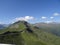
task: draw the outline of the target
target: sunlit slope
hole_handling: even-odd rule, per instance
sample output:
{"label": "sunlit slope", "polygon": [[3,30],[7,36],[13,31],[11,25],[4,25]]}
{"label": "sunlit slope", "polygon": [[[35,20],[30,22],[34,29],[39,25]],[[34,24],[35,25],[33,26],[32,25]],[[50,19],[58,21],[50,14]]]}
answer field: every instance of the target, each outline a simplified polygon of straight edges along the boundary
{"label": "sunlit slope", "polygon": [[10,44],[23,45],[60,45],[60,37],[57,36],[52,34],[39,29],[39,28],[32,25],[25,21],[20,21],[16,22],[12,24],[8,27],[2,31],[1,32],[3,33],[0,33],[0,43],[6,43]]}

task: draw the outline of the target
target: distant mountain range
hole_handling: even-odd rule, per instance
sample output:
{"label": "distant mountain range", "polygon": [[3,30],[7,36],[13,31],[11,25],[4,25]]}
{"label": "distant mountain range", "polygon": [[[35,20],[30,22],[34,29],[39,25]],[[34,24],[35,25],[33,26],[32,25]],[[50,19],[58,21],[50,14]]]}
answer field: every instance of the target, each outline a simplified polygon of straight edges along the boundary
{"label": "distant mountain range", "polygon": [[45,31],[50,32],[59,36],[60,36],[60,23],[53,22],[55,23],[47,23],[49,24],[45,23],[39,23],[33,24],[36,26]]}
{"label": "distant mountain range", "polygon": [[[0,30],[0,43],[4,43],[4,44],[15,44],[15,45],[60,45],[60,36],[57,35],[52,33],[52,32],[54,32],[54,30],[52,30],[50,31],[50,28],[52,28],[55,29],[56,28],[58,29],[58,27],[60,27],[60,26],[53,24],[38,23],[33,25],[33,24],[31,24],[25,21],[18,21],[14,23],[9,25],[10,25],[5,28],[3,30]],[[47,29],[49,29],[47,30]],[[51,31],[53,31],[51,32]],[[52,27],[51,26],[52,26]],[[58,26],[58,27],[57,26]],[[60,29],[59,30],[60,30]],[[49,30],[49,31],[48,30]]]}
{"label": "distant mountain range", "polygon": [[4,24],[0,24],[0,29],[6,28],[5,27],[5,25]]}
{"label": "distant mountain range", "polygon": [[1,29],[5,28],[9,26],[8,24],[0,24],[0,29]]}

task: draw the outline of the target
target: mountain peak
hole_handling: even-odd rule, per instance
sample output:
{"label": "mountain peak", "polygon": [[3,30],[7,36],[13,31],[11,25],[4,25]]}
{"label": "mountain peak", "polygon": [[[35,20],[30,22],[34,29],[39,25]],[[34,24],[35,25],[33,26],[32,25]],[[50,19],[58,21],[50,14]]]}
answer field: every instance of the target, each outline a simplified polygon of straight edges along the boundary
{"label": "mountain peak", "polygon": [[31,26],[28,22],[24,21],[18,21],[16,22],[12,24],[11,24],[9,28],[13,30],[14,28],[16,32],[17,31],[20,30],[20,31],[23,30],[21,31],[26,30],[28,32],[32,33],[33,31],[31,28]]}
{"label": "mountain peak", "polygon": [[26,21],[18,21],[12,24],[23,23],[29,23]]}

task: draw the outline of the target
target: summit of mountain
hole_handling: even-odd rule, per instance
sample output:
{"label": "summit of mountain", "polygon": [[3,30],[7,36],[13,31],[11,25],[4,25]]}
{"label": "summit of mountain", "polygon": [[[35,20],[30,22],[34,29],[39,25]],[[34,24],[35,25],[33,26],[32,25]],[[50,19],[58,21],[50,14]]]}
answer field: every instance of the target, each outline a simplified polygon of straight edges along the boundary
{"label": "summit of mountain", "polygon": [[51,33],[46,32],[42,30],[36,26],[33,25],[25,21],[18,21],[10,25],[6,28],[4,30],[0,31],[0,43],[3,43],[8,44],[6,43],[10,44],[23,45],[60,45],[60,37],[55,35]]}

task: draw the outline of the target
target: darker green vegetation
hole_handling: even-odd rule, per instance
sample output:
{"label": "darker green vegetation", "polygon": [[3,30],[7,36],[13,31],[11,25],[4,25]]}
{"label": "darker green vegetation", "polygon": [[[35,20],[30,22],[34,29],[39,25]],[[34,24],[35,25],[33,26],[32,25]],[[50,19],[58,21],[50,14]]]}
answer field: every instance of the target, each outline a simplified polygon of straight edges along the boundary
{"label": "darker green vegetation", "polygon": [[3,30],[0,30],[0,43],[14,44],[17,45],[60,45],[60,37],[55,35],[51,33],[49,33],[41,29],[36,26],[34,26],[30,24],[25,21],[20,21],[16,22],[12,24]]}

